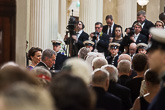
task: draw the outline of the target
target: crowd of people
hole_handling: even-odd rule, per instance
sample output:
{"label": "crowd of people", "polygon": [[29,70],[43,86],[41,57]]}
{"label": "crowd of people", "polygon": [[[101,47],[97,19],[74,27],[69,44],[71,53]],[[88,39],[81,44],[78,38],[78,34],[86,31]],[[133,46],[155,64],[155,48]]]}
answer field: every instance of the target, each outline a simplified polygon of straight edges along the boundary
{"label": "crowd of people", "polygon": [[165,69],[165,36],[164,21],[158,21],[154,24],[150,21],[146,19],[145,11],[142,10],[137,13],[137,21],[135,21],[131,27],[125,29],[125,33],[123,33],[122,26],[114,23],[112,15],[107,15],[105,19],[107,24],[103,26],[102,22],[95,22],[95,32],[91,32],[89,35],[83,30],[85,26],[82,21],[78,21],[75,29],[76,33],[71,36],[66,35],[64,38],[64,42],[69,45],[71,40],[74,51],[70,51],[69,52],[74,52],[73,57],[65,55],[60,52],[62,40],[52,40],[52,49],[47,49],[43,50],[38,47],[33,47],[29,49],[27,56],[30,61],[26,68],[19,65],[13,62],[9,62],[1,66],[0,71],[0,109],[3,110],[74,110],[164,110],[165,108],[164,104],[165,100],[165,79],[164,75]]}

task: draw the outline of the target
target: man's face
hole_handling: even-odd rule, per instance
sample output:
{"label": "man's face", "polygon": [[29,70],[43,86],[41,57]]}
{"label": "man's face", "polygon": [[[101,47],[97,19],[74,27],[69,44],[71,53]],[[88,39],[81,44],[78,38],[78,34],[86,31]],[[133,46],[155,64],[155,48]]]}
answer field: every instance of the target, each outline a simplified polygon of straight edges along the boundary
{"label": "man's face", "polygon": [[137,16],[137,21],[141,23],[143,23],[143,21],[147,18],[145,16],[141,15],[139,16]]}
{"label": "man's face", "polygon": [[122,32],[121,33],[121,28],[118,28],[118,26],[115,30],[115,36],[121,36]]}
{"label": "man's face", "polygon": [[82,23],[80,21],[77,26],[78,30],[78,31],[82,30]]}
{"label": "man's face", "polygon": [[141,31],[141,26],[135,25],[134,28],[136,34],[140,33]]}
{"label": "man's face", "polygon": [[51,58],[47,58],[47,62],[46,64],[50,69],[53,65],[54,63],[55,65],[56,56],[53,54]]}
{"label": "man's face", "polygon": [[109,19],[107,19],[106,22],[108,26],[112,26],[113,22],[113,20]]}
{"label": "man's face", "polygon": [[129,54],[132,55],[136,53],[136,47],[130,46],[129,49]]}
{"label": "man's face", "polygon": [[102,32],[102,28],[100,24],[96,25],[95,26],[95,31],[100,32]]}
{"label": "man's face", "polygon": [[163,63],[165,62],[165,52],[163,52],[159,49],[151,51],[148,53],[148,59],[150,68],[154,71],[158,72],[159,73],[162,69],[164,65]]}
{"label": "man's face", "polygon": [[61,48],[61,46],[59,45],[57,46],[53,46],[53,50],[56,52],[58,52]]}
{"label": "man's face", "polygon": [[138,53],[141,53],[146,54],[147,52],[145,49],[141,48],[139,48],[138,51]]}
{"label": "man's face", "polygon": [[118,54],[119,49],[112,49],[114,48],[110,49],[110,52],[112,56],[114,56]]}

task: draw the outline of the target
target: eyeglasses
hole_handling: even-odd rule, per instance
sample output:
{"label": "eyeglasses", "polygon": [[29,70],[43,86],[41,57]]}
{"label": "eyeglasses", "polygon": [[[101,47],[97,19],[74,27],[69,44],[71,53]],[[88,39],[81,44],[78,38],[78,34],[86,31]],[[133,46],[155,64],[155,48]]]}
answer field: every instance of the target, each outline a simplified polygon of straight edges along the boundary
{"label": "eyeglasses", "polygon": [[155,25],[158,26],[163,26],[161,25]]}
{"label": "eyeglasses", "polygon": [[95,27],[95,29],[100,29],[100,27]]}

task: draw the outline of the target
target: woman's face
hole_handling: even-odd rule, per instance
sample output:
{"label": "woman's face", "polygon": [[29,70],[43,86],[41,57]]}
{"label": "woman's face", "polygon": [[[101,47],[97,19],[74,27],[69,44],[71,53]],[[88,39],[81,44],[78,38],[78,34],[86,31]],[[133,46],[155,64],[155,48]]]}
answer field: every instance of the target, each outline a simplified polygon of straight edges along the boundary
{"label": "woman's face", "polygon": [[42,55],[41,51],[36,51],[38,52],[35,52],[34,56],[31,56],[32,61],[37,64],[41,61],[41,57]]}

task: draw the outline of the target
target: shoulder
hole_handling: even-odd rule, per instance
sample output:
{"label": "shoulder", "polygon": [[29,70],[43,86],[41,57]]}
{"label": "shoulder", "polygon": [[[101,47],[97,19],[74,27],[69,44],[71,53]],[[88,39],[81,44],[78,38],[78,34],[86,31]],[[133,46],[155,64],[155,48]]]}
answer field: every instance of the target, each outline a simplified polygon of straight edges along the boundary
{"label": "shoulder", "polygon": [[133,110],[140,110],[140,97],[138,97],[135,101],[133,106]]}
{"label": "shoulder", "polygon": [[88,36],[90,36],[85,32],[83,31],[81,35]]}

